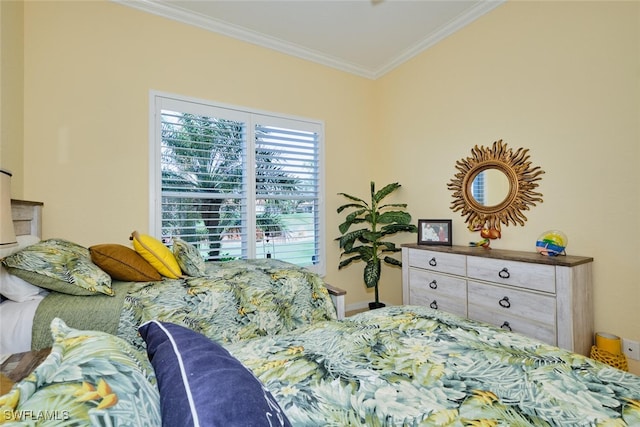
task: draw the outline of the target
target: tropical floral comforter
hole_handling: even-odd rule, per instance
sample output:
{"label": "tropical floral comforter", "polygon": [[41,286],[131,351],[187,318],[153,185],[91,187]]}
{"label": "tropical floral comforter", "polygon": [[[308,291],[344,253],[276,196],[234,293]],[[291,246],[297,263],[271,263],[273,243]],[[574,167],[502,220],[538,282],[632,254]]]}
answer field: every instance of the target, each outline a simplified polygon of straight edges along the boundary
{"label": "tropical floral comforter", "polygon": [[366,312],[339,322],[322,322],[291,332],[228,345],[227,349],[253,371],[270,390],[293,424],[297,426],[445,426],[640,426],[640,378],[579,355],[483,324],[424,307],[400,306]]}
{"label": "tropical floral comforter", "polygon": [[[640,378],[579,355],[483,324],[424,307],[402,306],[375,310],[340,321],[322,321],[277,335],[263,336],[227,344],[226,349],[254,373],[269,390],[294,426],[640,426]],[[50,327],[55,340],[51,354],[36,370],[0,399],[0,424],[56,426],[161,426],[161,391],[156,386],[155,372],[145,354],[122,339],[106,333],[73,329],[55,318]],[[198,393],[211,393],[210,381],[198,382]]]}
{"label": "tropical floral comforter", "polygon": [[51,345],[50,322],[56,317],[62,319],[71,327],[105,331],[123,338],[138,348],[145,348],[137,331],[138,325],[153,319],[182,325],[199,332],[222,343],[229,343],[256,337],[290,331],[298,327],[319,321],[336,319],[335,308],[321,277],[293,264],[273,259],[258,259],[207,263],[205,276],[143,283],[113,282],[116,298],[104,295],[76,296],[55,293],[42,300],[35,319],[32,348],[43,348]]}
{"label": "tropical floral comforter", "polygon": [[[112,425],[159,425],[158,394],[152,372],[142,350],[144,345],[137,331],[139,325],[153,319],[185,326],[221,343],[265,384],[294,426],[640,426],[640,378],[587,358],[501,329],[422,306],[389,307],[362,313],[342,321],[335,320],[335,310],[321,278],[301,268],[272,259],[210,264],[205,276],[132,285],[115,284],[116,294],[125,293],[117,310],[106,304],[116,318],[115,335],[97,335],[68,329],[66,325],[53,321],[54,343],[51,357],[33,374],[0,399],[0,409],[10,408],[5,414],[25,422],[32,414],[60,417],[70,425],[90,425],[75,419],[92,420],[91,425],[106,425],[95,417],[120,417]],[[69,297],[70,312],[78,311],[78,298],[115,300],[108,296]],[[93,329],[85,313],[83,329]],[[141,399],[150,405],[141,411]],[[134,421],[146,415],[149,422]],[[57,425],[53,419],[42,425]],[[114,348],[125,349],[116,355]]]}

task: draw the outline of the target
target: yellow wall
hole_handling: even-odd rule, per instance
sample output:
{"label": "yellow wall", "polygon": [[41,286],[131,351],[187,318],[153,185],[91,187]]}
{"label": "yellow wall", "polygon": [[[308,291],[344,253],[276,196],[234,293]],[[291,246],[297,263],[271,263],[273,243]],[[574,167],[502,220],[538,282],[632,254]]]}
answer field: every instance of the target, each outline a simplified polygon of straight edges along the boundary
{"label": "yellow wall", "polygon": [[13,172],[12,185],[12,197],[21,197],[23,189],[23,113],[24,109],[23,100],[23,28],[24,18],[22,1],[0,1],[0,167]]}
{"label": "yellow wall", "polygon": [[[337,272],[338,249],[334,240],[339,220],[334,209],[344,201],[336,192],[366,195],[369,179],[381,184],[398,180],[403,186],[397,198],[408,203],[414,218],[453,218],[455,244],[464,244],[478,237],[468,232],[458,214],[449,211],[451,196],[445,185],[453,177],[455,160],[467,156],[474,144],[489,144],[500,137],[513,147],[529,147],[533,162],[546,171],[539,188],[545,201],[528,212],[527,227],[507,227],[493,247],[531,250],[539,233],[557,227],[569,235],[569,253],[595,257],[595,328],[640,341],[640,248],[640,172],[636,166],[640,161],[639,2],[508,2],[375,82],[108,2],[25,2],[24,7],[24,198],[45,201],[44,237],[63,237],[88,245],[107,242],[125,243],[131,230],[148,228],[148,96],[151,89],[324,120],[326,126],[328,261],[327,281],[348,289],[347,305],[371,300],[362,283],[359,266]],[[399,270],[385,270],[381,287],[382,300],[394,305],[402,301]],[[632,362],[632,370],[640,374],[640,364]]]}
{"label": "yellow wall", "polygon": [[[362,141],[371,141],[375,134],[370,125],[374,82],[342,72],[109,2],[25,2],[25,157],[28,161],[26,174],[27,197],[45,202],[44,229],[46,237],[62,236],[86,245],[109,241],[126,244],[132,230],[148,230],[149,90],[156,90],[282,113],[324,120],[326,128],[326,157],[331,165],[326,178],[329,212],[334,212],[338,205],[337,191],[354,192],[371,178],[357,176],[354,164],[365,165],[372,163],[360,149]],[[356,270],[346,272],[347,280],[337,278],[338,253],[334,250],[329,253],[327,281],[355,283],[349,291],[356,301],[368,299]],[[327,226],[330,231],[327,246],[333,246],[338,224],[337,215],[328,215]]]}
{"label": "yellow wall", "polygon": [[[406,184],[405,191],[415,218],[454,218],[454,244],[464,244],[479,237],[466,230],[461,216],[449,209],[451,195],[446,186],[457,171],[454,166],[456,160],[469,156],[473,145],[487,145],[501,138],[511,146],[529,148],[532,162],[546,170],[539,188],[545,201],[527,212],[528,221],[525,227],[504,227],[501,239],[491,243],[496,248],[532,250],[539,234],[550,228],[562,229],[569,237],[568,254],[594,257],[594,308],[596,329],[640,341],[640,134],[640,2],[508,2],[377,81],[380,115],[386,117],[382,138],[390,143],[380,154],[386,165],[387,176]],[[640,363],[633,362],[635,372],[640,372]]]}

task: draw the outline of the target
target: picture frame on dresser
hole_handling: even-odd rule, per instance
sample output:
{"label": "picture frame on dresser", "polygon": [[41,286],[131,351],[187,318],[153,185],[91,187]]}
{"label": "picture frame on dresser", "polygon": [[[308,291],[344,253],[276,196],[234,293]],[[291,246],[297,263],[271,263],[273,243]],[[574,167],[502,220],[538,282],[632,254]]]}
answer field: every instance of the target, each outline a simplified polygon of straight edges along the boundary
{"label": "picture frame on dresser", "polygon": [[435,245],[452,246],[452,220],[444,219],[418,219],[418,245]]}

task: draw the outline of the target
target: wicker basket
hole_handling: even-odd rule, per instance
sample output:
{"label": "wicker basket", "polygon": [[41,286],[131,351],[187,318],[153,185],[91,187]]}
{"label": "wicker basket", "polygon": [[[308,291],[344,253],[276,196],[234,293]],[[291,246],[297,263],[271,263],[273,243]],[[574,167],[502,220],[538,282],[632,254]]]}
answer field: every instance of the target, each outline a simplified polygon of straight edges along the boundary
{"label": "wicker basket", "polygon": [[624,354],[616,355],[601,349],[594,345],[591,349],[590,357],[595,360],[605,363],[611,366],[624,371],[628,371],[628,365],[626,357]]}

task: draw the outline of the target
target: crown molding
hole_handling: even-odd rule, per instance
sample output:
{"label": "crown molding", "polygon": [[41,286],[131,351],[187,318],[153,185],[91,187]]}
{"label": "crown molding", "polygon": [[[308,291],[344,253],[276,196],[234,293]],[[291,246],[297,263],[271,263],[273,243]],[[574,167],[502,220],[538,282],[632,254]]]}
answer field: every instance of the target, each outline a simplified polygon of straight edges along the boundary
{"label": "crown molding", "polygon": [[374,72],[374,79],[381,77],[405,62],[438,43],[482,16],[506,2],[506,0],[490,0],[479,3],[475,6],[467,10],[450,21],[431,34],[425,39],[415,44],[402,52],[394,59]]}
{"label": "crown molding", "polygon": [[194,26],[229,37],[317,63],[359,76],[374,80],[380,77],[477,19],[505,2],[507,0],[492,0],[484,1],[455,18],[425,39],[400,53],[397,57],[379,69],[371,69],[289,42],[219,20],[153,0],[111,0],[112,2],[186,24]]}

